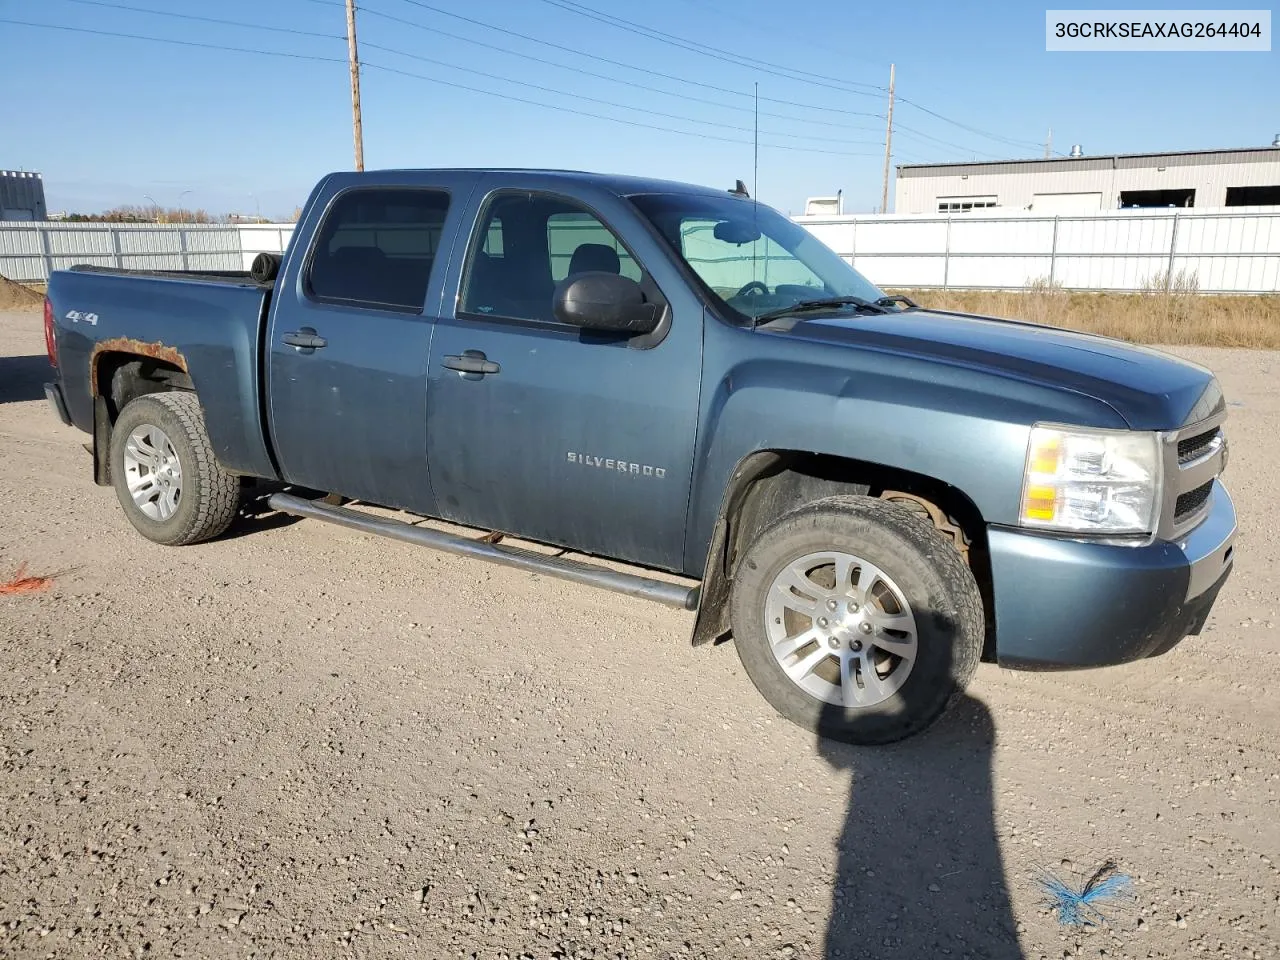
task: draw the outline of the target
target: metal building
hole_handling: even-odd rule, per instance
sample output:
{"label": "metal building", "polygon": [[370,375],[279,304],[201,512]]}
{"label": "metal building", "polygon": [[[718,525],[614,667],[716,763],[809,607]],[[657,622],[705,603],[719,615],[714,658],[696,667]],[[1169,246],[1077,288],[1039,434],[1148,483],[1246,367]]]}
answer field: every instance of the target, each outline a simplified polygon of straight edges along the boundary
{"label": "metal building", "polygon": [[1280,139],[1278,135],[1271,147],[1154,153],[1086,156],[1078,145],[1064,158],[937,164],[903,164],[897,166],[895,214],[962,214],[996,207],[1052,214],[1071,214],[1137,207],[1168,208],[1280,207]]}
{"label": "metal building", "polygon": [[42,177],[39,173],[24,171],[0,170],[0,221],[44,221],[46,217],[46,204]]}

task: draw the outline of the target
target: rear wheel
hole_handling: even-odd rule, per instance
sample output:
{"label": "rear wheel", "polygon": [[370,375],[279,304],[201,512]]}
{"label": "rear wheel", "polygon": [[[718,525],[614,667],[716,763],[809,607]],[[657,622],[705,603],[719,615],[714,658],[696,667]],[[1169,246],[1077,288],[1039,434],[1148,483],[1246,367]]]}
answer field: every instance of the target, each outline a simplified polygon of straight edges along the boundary
{"label": "rear wheel", "polygon": [[138,531],[154,542],[169,545],[186,545],[214,537],[225,531],[235,517],[239,503],[240,479],[226,472],[214,457],[197,396],[189,392],[150,393],[128,403],[113,426],[110,455],[112,481],[126,516]]}
{"label": "rear wheel", "polygon": [[983,610],[978,586],[960,554],[927,521],[904,508],[871,497],[833,497],[809,503],[774,522],[748,547],[736,572],[731,600],[733,633],[739,657],[757,689],[784,717],[832,739],[861,744],[887,743],[917,733],[935,721],[964,689],[976,669],[985,636]]}

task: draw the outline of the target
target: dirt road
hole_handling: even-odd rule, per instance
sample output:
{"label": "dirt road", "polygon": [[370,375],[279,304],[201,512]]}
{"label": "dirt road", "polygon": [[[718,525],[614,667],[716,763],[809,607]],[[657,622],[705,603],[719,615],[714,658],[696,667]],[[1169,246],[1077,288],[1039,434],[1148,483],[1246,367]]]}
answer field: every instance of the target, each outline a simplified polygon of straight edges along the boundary
{"label": "dirt road", "polygon": [[[92,485],[83,435],[58,423],[40,394],[47,371],[38,312],[0,313],[0,582],[24,561],[34,573],[61,572],[51,592],[0,599],[0,957],[824,958],[1280,956],[1280,674],[1280,514],[1266,505],[1280,467],[1280,353],[1186,350],[1218,371],[1232,400],[1230,484],[1242,517],[1236,568],[1205,634],[1157,660],[1091,673],[1031,675],[982,666],[965,705],[931,733],[896,747],[862,751],[821,742],[776,717],[748,683],[731,648],[689,648],[691,616],[604,592],[442,555],[312,522],[246,521],[221,541],[173,550],[150,545],[128,527],[110,490]],[[1090,872],[1109,856],[1134,877],[1137,899],[1105,930],[1075,933],[1041,908],[1033,871]]]}

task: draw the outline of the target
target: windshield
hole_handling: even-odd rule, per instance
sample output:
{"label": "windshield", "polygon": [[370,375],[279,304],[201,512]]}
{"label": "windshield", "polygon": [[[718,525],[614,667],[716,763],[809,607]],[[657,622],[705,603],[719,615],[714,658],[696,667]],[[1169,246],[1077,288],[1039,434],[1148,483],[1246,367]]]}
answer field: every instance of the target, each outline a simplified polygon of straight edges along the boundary
{"label": "windshield", "polygon": [[851,297],[873,302],[885,295],[812,234],[769,207],[744,198],[685,194],[636,195],[628,198],[656,228],[717,299],[743,322],[782,311],[806,301]]}

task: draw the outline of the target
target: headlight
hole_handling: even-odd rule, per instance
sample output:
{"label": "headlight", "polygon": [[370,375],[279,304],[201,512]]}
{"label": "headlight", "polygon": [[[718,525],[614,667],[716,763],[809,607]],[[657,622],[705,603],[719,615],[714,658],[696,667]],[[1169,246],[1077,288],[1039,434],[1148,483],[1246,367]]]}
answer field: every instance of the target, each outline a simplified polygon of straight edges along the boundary
{"label": "headlight", "polygon": [[1161,461],[1158,437],[1153,433],[1035,426],[1031,431],[1024,474],[1020,521],[1023,526],[1058,531],[1116,535],[1154,532],[1159,507],[1161,478]]}

